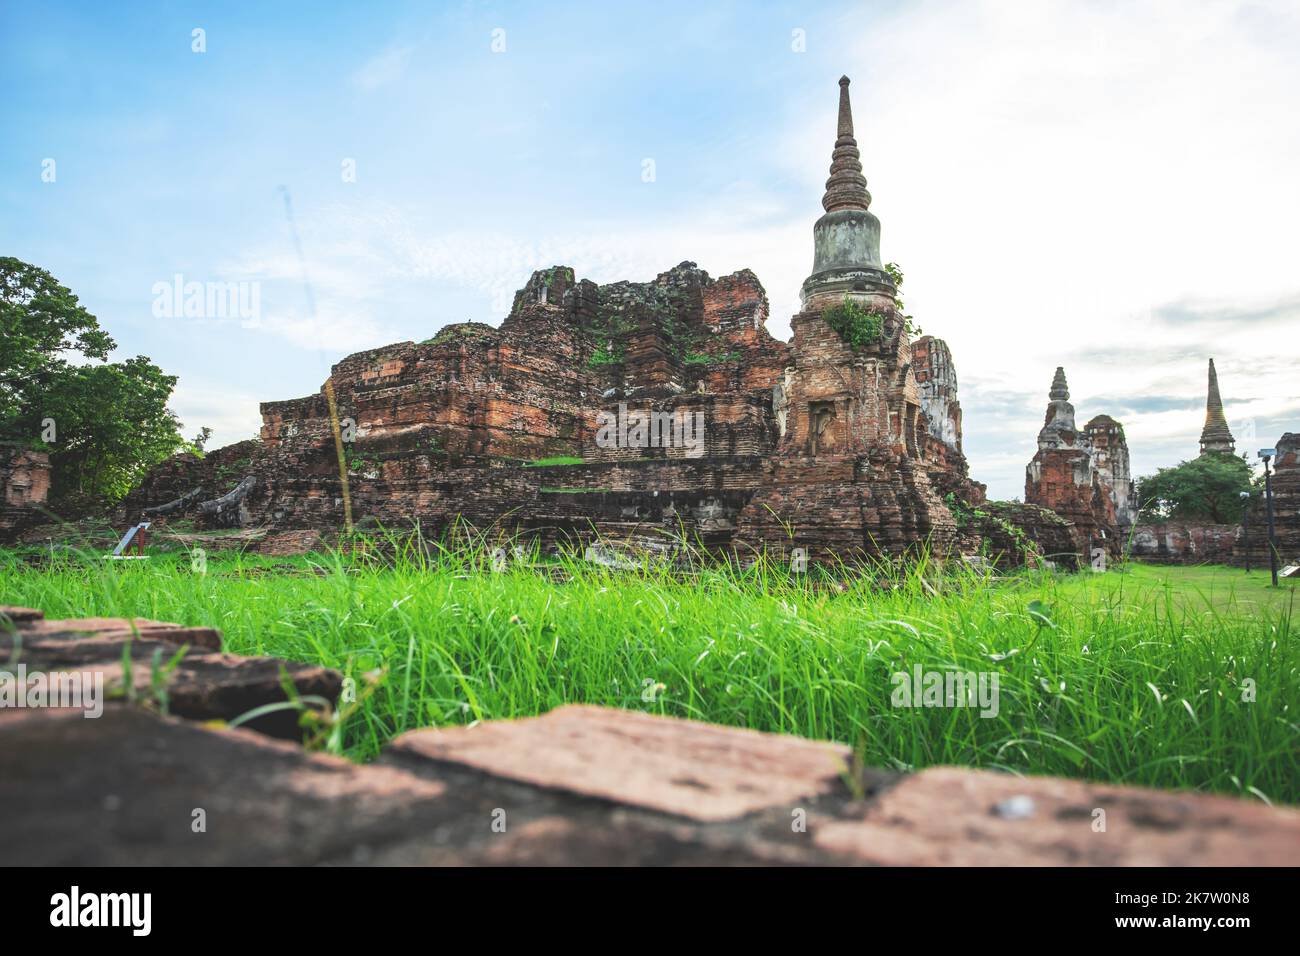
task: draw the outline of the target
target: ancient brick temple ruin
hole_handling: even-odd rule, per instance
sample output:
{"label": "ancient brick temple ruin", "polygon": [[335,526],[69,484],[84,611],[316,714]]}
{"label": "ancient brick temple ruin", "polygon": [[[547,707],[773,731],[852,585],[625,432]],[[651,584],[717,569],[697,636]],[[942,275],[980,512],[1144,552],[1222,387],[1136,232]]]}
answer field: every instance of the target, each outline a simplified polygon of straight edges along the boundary
{"label": "ancient brick temple ruin", "polygon": [[[840,81],[837,129],[821,216],[813,226],[813,262],[787,344],[767,334],[768,296],[748,269],[717,279],[687,261],[647,282],[597,284],[560,265],[533,273],[499,328],[472,322],[447,326],[426,342],[405,342],[349,356],[334,366],[323,389],[305,398],[263,403],[261,439],[163,463],[128,497],[118,518],[262,529],[289,549],[310,547],[354,518],[360,527],[419,527],[433,537],[462,522],[500,538],[520,534],[548,548],[599,539],[673,554],[686,542],[718,554],[787,556],[797,548],[812,561],[846,561],[927,547],[938,555],[989,551],[1019,560],[1028,545],[1070,567],[1100,546],[1117,555],[1137,512],[1123,427],[1103,414],[1077,429],[1063,370],[1058,368],[1037,453],[1026,471],[1026,504],[984,502],[984,488],[968,476],[954,358],[942,339],[915,338],[898,301],[897,271],[881,260],[879,219],[871,213],[845,78]],[[1202,447],[1213,451],[1231,445],[1211,365],[1209,411]]]}
{"label": "ancient brick temple ruin", "polygon": [[1106,414],[1092,418],[1080,432],[1076,426],[1074,406],[1069,403],[1069,391],[1064,369],[1058,366],[1052,382],[1044,425],[1038,436],[1038,449],[1026,470],[1026,502],[1045,507],[1073,523],[1075,551],[1090,555],[1095,548],[1103,548],[1113,556],[1120,554],[1123,532],[1135,523],[1138,509],[1129,463],[1129,454],[1122,425]]}
{"label": "ancient brick temple ruin", "polygon": [[[961,535],[944,495],[980,502],[984,489],[968,479],[952,355],[940,339],[911,340],[909,323],[898,309],[896,280],[880,259],[879,236],[855,140],[847,77],[840,81],[837,133],[820,218],[813,227],[814,259],[788,345],[767,334],[768,296],[748,269],[717,279],[685,262],[648,282],[598,285],[561,266],[536,272],[518,293],[500,329],[473,322],[448,326],[426,342],[406,342],[347,357],[331,370],[352,514],[361,523],[404,527],[417,520],[425,533],[437,534],[456,521],[540,538],[544,546],[601,537],[668,551],[684,539],[720,552],[786,554],[799,547],[812,561],[901,554],[923,543],[942,554],[980,545]],[[209,524],[338,530],[345,524],[345,504],[329,400],[325,388],[306,398],[262,404],[262,439],[210,453],[206,458],[178,457],[157,468],[124,506],[158,519],[192,515]],[[826,320],[839,307],[873,332],[855,341]]]}

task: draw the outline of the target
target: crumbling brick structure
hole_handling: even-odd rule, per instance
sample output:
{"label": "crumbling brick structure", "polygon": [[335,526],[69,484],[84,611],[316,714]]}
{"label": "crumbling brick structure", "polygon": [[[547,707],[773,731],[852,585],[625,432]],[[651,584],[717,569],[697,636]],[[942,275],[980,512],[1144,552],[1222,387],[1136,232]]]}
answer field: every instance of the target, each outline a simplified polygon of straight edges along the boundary
{"label": "crumbling brick structure", "polygon": [[962,502],[977,504],[985,499],[985,485],[969,480],[967,463],[962,448],[962,416],[955,365],[950,349],[944,340],[927,335],[912,342],[912,364],[921,400],[921,408],[927,427],[923,457],[932,483],[941,494],[954,494]]}
{"label": "crumbling brick structure", "polygon": [[1107,515],[1113,510],[1116,529],[1122,533],[1136,522],[1139,509],[1135,483],[1131,474],[1130,459],[1123,426],[1111,417],[1103,414],[1094,417],[1084,427],[1084,437],[1092,452],[1093,464],[1107,498]]}
{"label": "crumbling brick structure", "polygon": [[[1129,556],[1151,563],[1180,565],[1209,563],[1220,564],[1239,563],[1243,530],[1241,525],[1219,524],[1198,524],[1185,522],[1168,521],[1158,524],[1137,525],[1125,546]],[[1260,549],[1264,542],[1263,525],[1260,530]],[[1264,553],[1264,566],[1267,567],[1267,557]]]}
{"label": "crumbling brick structure", "polygon": [[1129,469],[1129,456],[1122,426],[1109,416],[1096,416],[1081,432],[1077,429],[1064,369],[1058,366],[1049,393],[1049,405],[1038,438],[1038,450],[1026,469],[1026,502],[1048,508],[1075,525],[1074,542],[1079,555],[1090,558],[1094,548],[1102,547],[1112,556],[1118,556],[1122,547],[1122,532],[1136,520],[1135,496]]}
{"label": "crumbling brick structure", "polygon": [[[1280,437],[1275,444],[1276,455],[1272,463],[1272,481],[1275,539],[1278,555],[1279,566],[1300,563],[1300,433],[1288,432]],[[1234,555],[1234,563],[1241,564],[1246,561],[1248,551],[1251,568],[1266,568],[1270,565],[1267,541],[1267,512],[1263,492],[1255,494],[1249,516],[1249,531]]]}
{"label": "crumbling brick structure", "polygon": [[12,535],[41,520],[50,489],[50,463],[48,453],[29,449],[22,445],[0,442],[0,490],[4,494],[0,505],[0,538]]}

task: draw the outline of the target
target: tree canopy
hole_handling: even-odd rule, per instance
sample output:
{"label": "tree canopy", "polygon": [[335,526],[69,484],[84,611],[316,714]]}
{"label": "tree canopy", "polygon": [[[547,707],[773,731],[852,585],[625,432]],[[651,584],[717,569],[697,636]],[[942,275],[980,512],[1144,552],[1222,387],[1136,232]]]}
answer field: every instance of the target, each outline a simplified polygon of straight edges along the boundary
{"label": "tree canopy", "polygon": [[0,257],[0,438],[51,453],[53,505],[79,498],[93,498],[111,504],[125,495],[150,467],[185,446],[176,416],[166,407],[176,381],[143,355],[120,362],[107,362],[115,343],[73,293],[47,271],[12,257]]}
{"label": "tree canopy", "polygon": [[1251,491],[1254,483],[1251,467],[1245,458],[1226,454],[1209,453],[1174,466],[1160,469],[1153,475],[1138,479],[1138,494],[1144,518],[1202,520],[1217,523],[1235,523],[1241,519],[1243,511],[1241,493]]}

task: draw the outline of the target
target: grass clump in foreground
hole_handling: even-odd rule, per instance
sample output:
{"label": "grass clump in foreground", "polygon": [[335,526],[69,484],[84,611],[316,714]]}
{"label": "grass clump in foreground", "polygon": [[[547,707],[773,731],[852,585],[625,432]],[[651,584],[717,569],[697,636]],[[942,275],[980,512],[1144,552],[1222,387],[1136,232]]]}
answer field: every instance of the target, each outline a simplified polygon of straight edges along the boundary
{"label": "grass clump in foreground", "polygon": [[[1300,656],[1292,626],[1293,585],[1269,589],[1266,575],[1225,568],[1159,568],[1132,564],[1103,574],[1028,574],[997,582],[922,560],[904,567],[882,562],[824,587],[761,558],[752,568],[706,567],[684,577],[656,567],[616,571],[564,557],[545,575],[511,557],[504,570],[492,547],[419,549],[396,541],[385,559],[357,552],[278,560],[227,553],[208,556],[206,574],[196,574],[184,553],[140,562],[109,562],[64,551],[38,567],[0,551],[0,602],[43,608],[49,616],[138,616],[221,628],[231,653],[276,655],[335,667],[364,686],[366,674],[382,669],[383,679],[348,717],[338,738],[343,752],[356,759],[369,759],[394,735],[413,728],[534,715],[565,703],[584,702],[841,741],[858,747],[866,764],[904,769],[949,764],[1243,795],[1278,803],[1300,803]],[[997,715],[982,718],[980,707],[894,707],[895,675],[917,668],[998,675]]]}

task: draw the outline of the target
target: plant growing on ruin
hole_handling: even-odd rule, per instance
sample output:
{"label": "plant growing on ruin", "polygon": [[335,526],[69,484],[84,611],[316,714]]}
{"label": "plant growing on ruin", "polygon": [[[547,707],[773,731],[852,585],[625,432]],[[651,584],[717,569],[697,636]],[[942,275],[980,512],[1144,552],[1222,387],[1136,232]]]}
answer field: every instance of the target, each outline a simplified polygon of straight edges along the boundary
{"label": "plant growing on ruin", "polygon": [[377,461],[358,455],[349,447],[346,460],[346,466],[349,472],[362,473],[376,471],[380,466]]}
{"label": "plant growing on ruin", "polygon": [[821,316],[848,346],[854,351],[860,351],[879,340],[882,333],[885,314],[877,311],[871,310],[845,296],[842,302],[825,310]]}
{"label": "plant growing on ruin", "polygon": [[182,645],[164,664],[162,647],[155,648],[150,660],[150,673],[148,686],[142,695],[135,687],[132,650],[135,641],[139,639],[138,631],[132,622],[132,636],[124,642],[121,659],[122,684],[110,691],[109,697],[123,699],[132,704],[156,710],[165,717],[169,714],[170,702],[169,686],[172,674],[190,649],[188,644]]}
{"label": "plant growing on ruin", "polygon": [[573,456],[554,456],[546,458],[538,459],[528,463],[524,467],[553,467],[585,464],[585,459]]}
{"label": "plant growing on ruin", "polygon": [[944,497],[944,502],[954,519],[955,524],[958,530],[964,529],[974,517],[974,513],[961,501],[957,497],[955,492],[948,492]]}
{"label": "plant growing on ruin", "polygon": [[885,263],[885,269],[896,289],[895,300],[896,317],[902,321],[905,333],[909,337],[920,335],[922,331],[920,327],[914,323],[913,317],[905,312],[904,302],[900,294],[904,280],[904,274],[896,262]]}
{"label": "plant growing on ruin", "polygon": [[486,324],[474,322],[466,322],[447,325],[430,338],[424,340],[420,344],[442,345],[458,342],[469,342],[483,337],[492,334],[494,329]]}
{"label": "plant growing on ruin", "polygon": [[620,363],[624,357],[624,350],[622,346],[618,346],[611,348],[604,346],[597,346],[588,360],[588,366],[593,368]]}
{"label": "plant growing on ruin", "polygon": [[572,268],[568,267],[553,267],[543,272],[543,282],[546,288],[550,289],[553,285],[557,273],[565,278],[566,284],[571,285],[574,283],[574,272]]}

